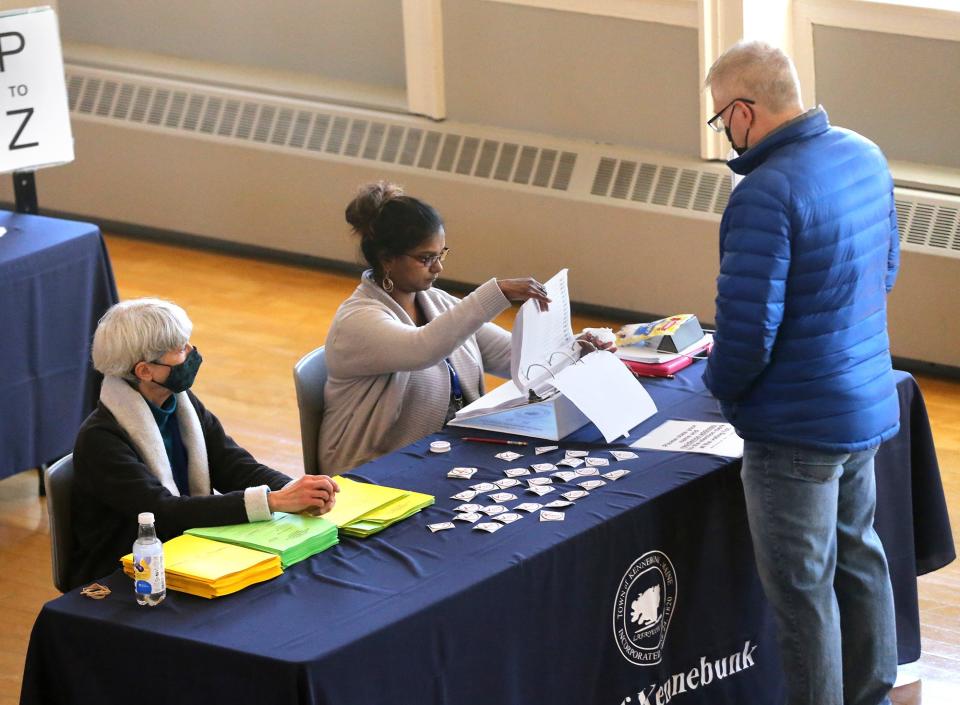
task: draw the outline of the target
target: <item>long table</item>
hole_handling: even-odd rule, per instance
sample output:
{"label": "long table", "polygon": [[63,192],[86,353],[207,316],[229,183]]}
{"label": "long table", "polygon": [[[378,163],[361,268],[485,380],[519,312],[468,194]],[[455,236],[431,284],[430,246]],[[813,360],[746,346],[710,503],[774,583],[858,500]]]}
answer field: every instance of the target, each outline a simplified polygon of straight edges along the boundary
{"label": "long table", "polygon": [[[212,602],[174,592],[156,609],[137,607],[129,580],[118,571],[103,581],[114,593],[99,602],[72,592],[44,605],[33,629],[24,673],[22,703],[128,703],[131,698],[185,704],[256,702],[339,705],[517,704],[550,703],[633,705],[667,702],[752,705],[781,702],[783,684],[771,615],[755,571],[736,460],[704,455],[640,452],[638,459],[615,462],[605,445],[590,426],[561,443],[557,451],[534,457],[532,442],[513,463],[493,457],[507,447],[461,442],[459,432],[440,433],[357,469],[352,475],[367,481],[435,494],[437,504],[370,539],[350,540],[289,569],[277,579]],[[905,663],[920,656],[915,576],[949,562],[955,556],[938,470],[919,390],[910,376],[898,374],[905,431],[882,449],[877,461],[880,509],[876,521],[890,556],[896,590],[900,660]],[[471,483],[503,478],[505,468],[561,460],[564,450],[576,448],[612,460],[608,469],[625,468],[631,473],[577,500],[560,522],[541,522],[532,514],[489,535],[462,523],[455,529],[431,534],[426,524],[449,520],[458,501],[449,497]],[[719,409],[701,383],[702,363],[675,378],[646,384],[660,412],[632,432],[634,439],[667,419],[720,420]],[[445,477],[454,465],[480,468],[470,482]],[[430,454],[428,442],[441,438],[453,441],[450,454]],[[523,501],[548,502],[569,486],[541,498],[521,493],[508,507]]]}
{"label": "long table", "polygon": [[99,391],[99,380],[90,363],[90,344],[99,318],[118,298],[110,263],[99,229],[93,224],[0,211],[0,227],[7,229],[0,239],[0,479],[70,453],[81,422],[95,407]]}

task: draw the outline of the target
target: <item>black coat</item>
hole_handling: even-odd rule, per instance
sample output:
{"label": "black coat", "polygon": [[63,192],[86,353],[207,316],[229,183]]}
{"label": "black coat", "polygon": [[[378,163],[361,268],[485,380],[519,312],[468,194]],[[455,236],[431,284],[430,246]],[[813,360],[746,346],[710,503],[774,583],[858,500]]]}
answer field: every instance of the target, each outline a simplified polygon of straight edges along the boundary
{"label": "black coat", "polygon": [[172,495],[148,469],[129,436],[102,402],[87,418],[78,433],[73,458],[75,474],[72,496],[72,523],[73,545],[69,571],[71,588],[107,575],[119,567],[119,558],[130,552],[138,531],[137,515],[141,512],[153,512],[158,536],[163,541],[176,537],[189,528],[243,523],[248,520],[244,500],[244,488],[263,485],[277,491],[290,482],[290,478],[261,464],[226,435],[219,421],[192,393],[187,392],[199,419],[207,451],[211,488],[223,494],[183,497]]}

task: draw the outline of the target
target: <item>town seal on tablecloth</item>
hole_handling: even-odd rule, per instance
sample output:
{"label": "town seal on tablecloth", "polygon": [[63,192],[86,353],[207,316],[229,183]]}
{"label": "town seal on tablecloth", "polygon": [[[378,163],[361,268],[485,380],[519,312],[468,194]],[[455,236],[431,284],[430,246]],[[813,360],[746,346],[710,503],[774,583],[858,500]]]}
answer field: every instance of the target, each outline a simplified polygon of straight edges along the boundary
{"label": "town seal on tablecloth", "polygon": [[672,615],[677,603],[677,581],[673,564],[665,553],[656,550],[645,553],[635,560],[624,573],[616,593],[613,612],[613,631],[620,653],[630,662],[639,666],[651,666],[660,663]]}

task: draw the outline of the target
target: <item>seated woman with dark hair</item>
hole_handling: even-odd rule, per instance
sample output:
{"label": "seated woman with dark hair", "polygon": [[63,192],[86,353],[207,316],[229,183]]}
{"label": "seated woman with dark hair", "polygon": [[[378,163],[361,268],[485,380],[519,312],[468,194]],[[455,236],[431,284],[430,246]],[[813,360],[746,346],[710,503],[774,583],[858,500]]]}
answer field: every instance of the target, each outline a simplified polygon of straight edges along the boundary
{"label": "seated woman with dark hair", "polygon": [[73,552],[70,561],[71,587],[108,574],[119,566],[119,557],[129,552],[138,532],[138,512],[153,512],[159,538],[167,541],[189,528],[268,520],[274,511],[324,513],[334,507],[337,484],[326,476],[307,476],[294,480],[261,464],[226,435],[218,419],[189,391],[202,361],[199,351],[189,343],[193,325],[181,307],[159,299],[134,299],[112,306],[100,321],[93,340],[92,355],[95,368],[104,375],[99,404],[81,426],[74,449],[75,476],[72,495]]}
{"label": "seated woman with dark hair", "polygon": [[319,461],[325,472],[337,474],[440,430],[460,407],[484,395],[484,372],[510,377],[511,334],[490,321],[515,301],[537,300],[543,309],[550,303],[543,286],[533,278],[490,279],[461,300],[434,287],[449,250],[441,217],[434,208],[390,183],[380,182],[363,187],[346,209],[346,219],[360,239],[361,250],[369,266],[355,292],[339,307],[326,340],[328,375],[324,396],[325,408],[320,432]]}

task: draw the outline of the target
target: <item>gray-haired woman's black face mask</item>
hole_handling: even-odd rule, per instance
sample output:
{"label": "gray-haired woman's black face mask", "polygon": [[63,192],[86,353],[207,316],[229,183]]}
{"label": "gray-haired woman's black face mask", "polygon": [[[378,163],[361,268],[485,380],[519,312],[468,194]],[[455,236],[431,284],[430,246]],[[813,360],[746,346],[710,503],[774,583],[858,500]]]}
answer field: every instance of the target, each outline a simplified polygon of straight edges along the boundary
{"label": "gray-haired woman's black face mask", "polygon": [[203,360],[197,348],[193,347],[183,362],[176,365],[168,365],[159,362],[153,363],[169,367],[170,371],[166,381],[157,383],[175,393],[180,393],[190,388],[195,380],[199,368]]}

